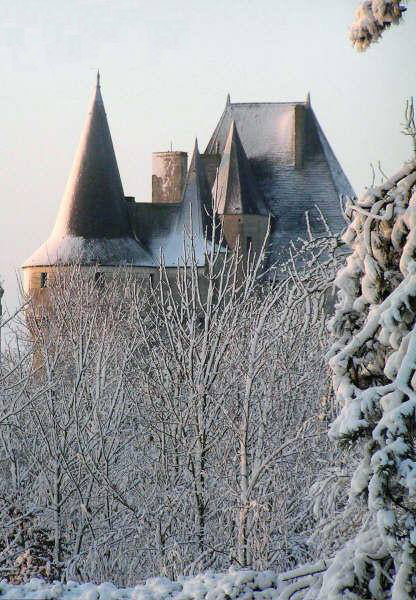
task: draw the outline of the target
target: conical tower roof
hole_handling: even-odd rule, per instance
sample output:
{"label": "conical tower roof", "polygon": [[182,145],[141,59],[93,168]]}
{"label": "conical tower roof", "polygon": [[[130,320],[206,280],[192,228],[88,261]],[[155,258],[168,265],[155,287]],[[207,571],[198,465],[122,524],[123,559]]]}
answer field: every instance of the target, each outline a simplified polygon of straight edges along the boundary
{"label": "conical tower roof", "polygon": [[267,216],[269,212],[259,191],[236,127],[234,119],[231,124],[218,171],[213,187],[212,192],[215,201],[217,214],[254,214]]}
{"label": "conical tower roof", "polygon": [[116,266],[126,264],[146,266],[154,263],[150,256],[134,237],[130,223],[128,212],[100,88],[100,77],[98,73],[97,83],[68,181],[60,206],[55,224],[50,237],[26,262],[24,266],[36,266],[74,263]]}

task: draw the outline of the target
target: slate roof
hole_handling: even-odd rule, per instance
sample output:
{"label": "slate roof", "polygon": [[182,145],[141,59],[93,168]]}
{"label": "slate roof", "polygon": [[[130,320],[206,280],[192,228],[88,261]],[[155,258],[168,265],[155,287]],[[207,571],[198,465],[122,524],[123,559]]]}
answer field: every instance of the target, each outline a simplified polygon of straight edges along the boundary
{"label": "slate roof", "polygon": [[[271,260],[275,261],[283,254],[292,241],[308,235],[307,213],[311,230],[315,236],[327,233],[325,222],[334,233],[344,228],[338,194],[353,195],[353,191],[320,126],[308,101],[304,103],[231,103],[228,95],[225,109],[207,147],[205,155],[221,155],[221,161],[213,189],[220,214],[256,214],[273,216],[270,249]],[[76,263],[109,266],[127,265],[140,266],[157,266],[162,249],[166,266],[175,266],[183,261],[185,253],[189,252],[191,232],[198,266],[205,263],[205,235],[212,230],[212,194],[197,141],[187,176],[182,203],[175,205],[163,205],[132,203],[125,199],[101,93],[99,75],[94,95],[53,231],[47,241],[25,262],[24,267]],[[295,129],[300,107],[304,113],[304,134]],[[302,160],[298,161],[297,145],[302,138]]]}
{"label": "slate roof", "polygon": [[[339,194],[355,195],[320,126],[309,103],[233,103],[228,102],[207,147],[206,153],[224,152],[231,123],[235,123],[252,171],[267,207],[275,218],[270,240],[272,260],[276,260],[283,256],[291,241],[300,237],[307,238],[307,222],[305,212],[309,217],[310,227],[314,235],[322,235],[326,233],[323,217],[332,232],[340,232],[345,226],[339,203]],[[293,156],[294,116],[295,106],[302,106],[305,110],[304,144],[302,167],[295,167]]]}
{"label": "slate roof", "polygon": [[268,216],[269,212],[259,191],[248,160],[241,142],[234,119],[231,124],[219,167],[212,191],[215,201],[216,211],[220,214],[252,214]]}
{"label": "slate roof", "polygon": [[134,202],[129,205],[132,216],[132,222],[136,235],[144,246],[155,256],[160,255],[160,249],[164,241],[169,236],[172,226],[176,219],[180,204],[169,203],[163,204],[157,204],[146,202]]}
{"label": "slate roof", "polygon": [[130,223],[128,212],[101,93],[99,75],[91,105],[73,164],[71,173],[61,202],[54,228],[48,240],[25,262],[24,266],[42,266],[80,262],[84,264],[97,264],[105,266],[129,265],[154,266],[154,260],[135,238]]}

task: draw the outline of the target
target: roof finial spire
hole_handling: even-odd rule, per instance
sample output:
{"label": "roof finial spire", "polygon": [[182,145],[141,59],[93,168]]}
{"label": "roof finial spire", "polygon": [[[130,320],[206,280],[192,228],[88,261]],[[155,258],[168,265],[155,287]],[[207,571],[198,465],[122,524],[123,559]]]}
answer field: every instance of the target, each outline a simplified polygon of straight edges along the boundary
{"label": "roof finial spire", "polygon": [[231,103],[230,93],[228,93],[227,96],[226,102],[226,106],[229,106]]}
{"label": "roof finial spire", "polygon": [[97,73],[97,87],[100,87],[100,72],[98,68]]}
{"label": "roof finial spire", "polygon": [[309,90],[306,97],[306,101],[305,103],[307,107],[310,107],[311,105],[311,96]]}

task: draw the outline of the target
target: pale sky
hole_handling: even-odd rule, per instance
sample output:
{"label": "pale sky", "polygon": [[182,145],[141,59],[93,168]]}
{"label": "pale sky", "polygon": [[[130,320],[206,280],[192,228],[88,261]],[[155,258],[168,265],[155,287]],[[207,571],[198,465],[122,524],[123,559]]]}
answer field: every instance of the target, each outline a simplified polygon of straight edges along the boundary
{"label": "pale sky", "polygon": [[390,174],[412,155],[411,143],[400,132],[405,99],[416,92],[416,3],[411,2],[403,24],[388,31],[381,42],[360,56],[352,48],[346,34],[359,0],[229,0],[222,3],[204,0],[0,0],[0,113],[1,117],[0,156],[0,273],[6,289],[6,303],[12,308],[16,302],[16,269],[49,236],[83,125],[97,69],[101,71],[102,90],[125,193],[141,200],[150,200],[151,152],[168,149],[172,140],[175,149],[191,151],[196,135],[203,150],[223,110],[228,91],[233,101],[280,101],[303,100],[310,89],[313,107],[333,149],[357,193],[371,182],[370,163],[381,161],[384,171]]}

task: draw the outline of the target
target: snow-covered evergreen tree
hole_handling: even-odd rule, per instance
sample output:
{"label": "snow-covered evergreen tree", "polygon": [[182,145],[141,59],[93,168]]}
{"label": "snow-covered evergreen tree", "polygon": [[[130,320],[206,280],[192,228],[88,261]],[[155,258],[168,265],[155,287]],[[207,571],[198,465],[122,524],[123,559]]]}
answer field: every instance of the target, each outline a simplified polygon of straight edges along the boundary
{"label": "snow-covered evergreen tree", "polygon": [[339,291],[336,313],[330,325],[335,340],[329,358],[337,400],[342,408],[331,428],[330,436],[348,445],[353,445],[361,451],[361,460],[352,478],[350,495],[360,519],[358,531],[337,555],[325,576],[319,598],[327,600],[342,598],[364,598],[410,600],[416,593],[416,460],[415,442],[416,392],[416,159],[404,164],[398,173],[377,187],[371,187],[356,201],[349,201],[345,211],[351,220],[343,239],[352,247],[352,253],[335,280]]}

